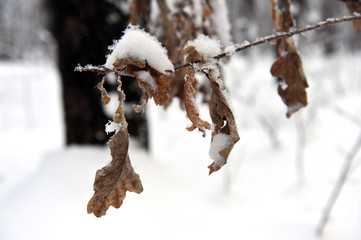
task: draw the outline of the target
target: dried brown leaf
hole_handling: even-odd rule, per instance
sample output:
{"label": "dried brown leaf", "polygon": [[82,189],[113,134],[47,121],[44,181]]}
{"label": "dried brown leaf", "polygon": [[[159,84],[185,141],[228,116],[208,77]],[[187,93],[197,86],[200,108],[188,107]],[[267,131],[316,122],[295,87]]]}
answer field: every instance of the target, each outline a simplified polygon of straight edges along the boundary
{"label": "dried brown leaf", "polygon": [[283,31],[285,32],[289,32],[294,25],[295,27],[295,23],[292,14],[291,9],[291,5],[290,0],[286,0],[286,8],[284,12],[283,13]]}
{"label": "dried brown leaf", "polygon": [[[212,1],[208,0],[204,0],[200,1],[202,10],[201,15],[192,11],[195,7],[196,1],[177,1],[172,7],[172,14],[170,14],[170,9],[166,0],[156,0],[160,9],[160,17],[156,21],[155,26],[163,30],[158,32],[157,36],[161,43],[168,51],[169,58],[174,65],[180,65],[184,63],[183,50],[185,45],[188,41],[196,38],[198,34],[211,35],[216,33],[212,29],[212,24],[213,18],[210,17],[213,12],[212,5]],[[169,105],[174,97],[178,97],[180,101],[180,105],[183,110],[185,106],[184,91],[184,77],[187,73],[187,69],[179,69],[176,74],[167,76],[167,82],[170,87],[168,102],[164,104],[165,107]],[[199,22],[195,20],[200,17],[203,19]]]}
{"label": "dried brown leaf", "polygon": [[126,127],[122,126],[120,130],[112,137],[108,144],[111,151],[112,160],[110,164],[97,171],[94,184],[94,189],[95,193],[88,203],[87,209],[88,213],[94,213],[95,217],[100,217],[106,214],[106,212],[110,206],[117,208],[121,206],[126,195],[126,191],[136,192],[138,194],[144,191],[138,174],[135,173],[131,165],[128,154],[129,140],[129,136]]}
{"label": "dried brown leaf", "polygon": [[276,4],[277,4],[276,0],[270,0],[271,6],[272,15],[271,15],[273,20],[275,21],[274,27],[276,31],[283,31],[283,19],[282,12],[278,9]]}
{"label": "dried brown leaf", "polygon": [[[168,95],[170,91],[170,87],[168,83],[168,78],[169,76],[162,73],[158,71],[153,68],[144,60],[127,57],[123,59],[116,59],[115,63],[113,64],[116,69],[122,70],[127,72],[130,76],[136,77],[139,86],[145,90],[142,98],[146,101],[143,105],[135,105],[133,106],[136,112],[143,111],[147,102],[149,98],[153,98],[155,103],[158,105],[165,105],[170,100]],[[154,81],[154,87],[149,82],[145,81],[138,77],[137,73],[141,71],[145,71],[149,72],[150,76]]]}
{"label": "dried brown leaf", "polygon": [[187,128],[188,131],[192,131],[197,128],[203,133],[203,136],[205,136],[205,129],[210,130],[211,128],[211,124],[206,121],[202,120],[199,115],[198,109],[195,104],[195,96],[194,96],[196,92],[194,88],[193,87],[195,71],[193,68],[191,72],[186,78],[184,90],[185,90],[185,106],[188,117],[191,121],[193,125],[191,127]]}
{"label": "dried brown leaf", "polygon": [[[309,86],[303,70],[302,61],[295,44],[292,38],[287,38],[282,40],[278,47],[278,51],[280,56],[273,64],[271,68],[271,75],[284,78],[287,85],[285,88],[280,84],[278,88],[278,92],[284,103],[287,105],[288,109],[286,115],[288,118],[295,112],[301,108],[307,106],[307,97],[306,88]],[[275,20],[276,30],[282,32],[289,32],[294,25],[295,25],[291,11],[291,5],[290,0],[286,0],[285,11],[282,13],[276,6],[276,1],[271,0],[272,12],[272,16]],[[282,17],[277,17],[280,13]]]}
{"label": "dried brown leaf", "polygon": [[134,74],[135,71],[138,71],[145,68],[146,66],[146,61],[143,59],[136,59],[128,57],[121,59],[116,59],[116,60],[113,65],[117,69],[124,70],[130,74]]}
{"label": "dried brown leaf", "polygon": [[199,53],[198,52],[194,46],[190,45],[184,49],[184,55],[186,55],[186,63],[203,62],[204,60],[203,56]]}
{"label": "dried brown leaf", "polygon": [[208,167],[210,169],[209,174],[219,170],[223,166],[227,163],[228,157],[236,142],[240,139],[238,133],[235,119],[232,111],[230,108],[225,96],[224,97],[223,91],[225,91],[224,87],[220,85],[221,79],[216,79],[218,78],[215,73],[210,72],[207,76],[211,83],[212,93],[210,104],[210,115],[214,126],[212,134],[212,142],[215,135],[220,133],[228,135],[231,141],[229,145],[219,151],[219,155],[221,156],[221,160],[215,161]]}
{"label": "dried brown leaf", "polygon": [[107,209],[111,206],[118,208],[122,205],[124,199],[127,191],[139,193],[143,192],[143,188],[138,174],[135,173],[131,165],[128,153],[129,143],[129,135],[127,129],[127,125],[124,113],[123,103],[125,99],[125,95],[121,88],[122,84],[118,75],[118,86],[117,90],[119,95],[118,99],[119,103],[118,107],[113,117],[114,122],[120,125],[120,128],[108,143],[112,157],[112,161],[106,166],[96,172],[95,180],[93,186],[94,190],[94,194],[88,203],[87,209],[88,213],[94,213],[95,217],[100,217],[106,214]]}
{"label": "dried brown leaf", "polygon": [[146,0],[132,0],[129,11],[130,13],[130,17],[129,22],[134,25],[137,25],[138,23],[138,19],[140,15],[143,15],[145,19],[147,19],[149,14],[149,9],[148,4]]}
{"label": "dried brown leaf", "polygon": [[97,87],[100,91],[102,95],[102,101],[104,105],[107,105],[110,101],[111,100],[107,93],[106,89],[104,88],[104,84],[106,79],[105,75],[102,80],[97,86]]}
{"label": "dried brown leaf", "polygon": [[[345,1],[346,3],[346,5],[350,14],[357,13],[361,13],[361,1],[359,0],[348,0],[350,1]],[[361,30],[361,20],[354,20],[353,23],[353,27],[356,29]]]}
{"label": "dried brown leaf", "polygon": [[[277,32],[289,32],[293,26],[295,26],[294,20],[292,14],[290,6],[291,6],[290,0],[286,1],[285,11],[281,12],[277,6],[277,1],[275,0],[270,0],[271,2],[272,18],[275,22],[274,27]],[[285,45],[284,40],[282,40],[279,46],[278,50],[280,55],[282,55],[283,49]],[[271,43],[276,44],[276,40]]]}
{"label": "dried brown leaf", "polygon": [[307,96],[306,89],[308,86],[307,80],[304,73],[301,59],[297,51],[289,51],[286,56],[282,56],[277,59],[274,63],[271,68],[271,74],[285,79],[287,86],[285,89],[280,85],[278,88],[278,92],[282,99],[284,103],[288,106],[288,110],[286,114],[288,118],[295,112],[301,108],[307,106]]}

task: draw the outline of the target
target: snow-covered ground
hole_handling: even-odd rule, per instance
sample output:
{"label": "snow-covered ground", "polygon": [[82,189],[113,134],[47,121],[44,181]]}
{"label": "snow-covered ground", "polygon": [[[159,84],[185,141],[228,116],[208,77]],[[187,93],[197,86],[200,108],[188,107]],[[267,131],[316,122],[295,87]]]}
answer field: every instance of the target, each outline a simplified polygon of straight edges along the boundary
{"label": "snow-covered ground", "polygon": [[[144,192],[139,195],[129,192],[121,209],[109,209],[106,216],[99,219],[86,213],[86,205],[93,193],[92,188],[95,172],[110,160],[107,147],[76,146],[63,147],[63,129],[58,75],[54,67],[25,64],[0,64],[0,240],[91,239],[252,239],[303,240],[316,239],[314,232],[346,156],[361,132],[361,67],[361,53],[324,57],[316,53],[312,56],[304,56],[304,68],[309,81],[309,106],[289,119],[285,117],[286,109],[277,93],[276,86],[269,72],[273,59],[269,57],[262,58],[250,54],[247,58],[234,56],[225,68],[226,79],[241,138],[230,156],[228,164],[218,172],[208,176],[210,133],[203,139],[200,133],[184,130],[190,123],[184,112],[180,111],[176,100],[166,111],[150,104],[147,109],[151,134],[151,153],[144,152],[135,141],[131,141],[130,158],[144,185]],[[361,157],[356,157],[353,163],[352,172],[334,208],[322,239],[328,240],[349,239],[361,239]],[[206,108],[201,107],[201,118],[209,118]]]}

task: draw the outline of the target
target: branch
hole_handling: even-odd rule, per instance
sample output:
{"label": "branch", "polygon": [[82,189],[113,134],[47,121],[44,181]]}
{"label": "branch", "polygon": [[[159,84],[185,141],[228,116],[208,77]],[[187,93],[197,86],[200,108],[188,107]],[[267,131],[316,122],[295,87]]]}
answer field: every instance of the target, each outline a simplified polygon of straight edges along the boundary
{"label": "branch", "polygon": [[[355,12],[352,16],[348,16],[340,18],[332,18],[318,23],[314,25],[307,26],[307,27],[288,32],[274,33],[276,34],[271,35],[258,39],[251,43],[244,44],[229,52],[225,52],[213,57],[214,59],[218,60],[224,57],[232,55],[235,52],[239,52],[255,46],[270,42],[276,40],[284,38],[288,38],[292,36],[296,35],[313,30],[332,25],[339,23],[352,21],[357,20],[361,20],[361,14]],[[75,71],[81,72],[85,71],[92,72],[97,72],[98,74],[102,74],[115,73],[122,76],[129,75],[125,71],[121,71],[114,69],[114,70],[106,68],[105,66],[94,66],[88,65],[84,67],[80,66],[75,67]],[[174,71],[184,68],[189,67],[193,64],[201,62],[199,61],[196,61],[185,64],[176,66]]]}
{"label": "branch", "polygon": [[[318,23],[314,25],[307,26],[307,27],[288,32],[286,32],[278,33],[261,38],[251,43],[245,44],[235,49],[234,51],[230,52],[225,52],[214,57],[214,59],[218,60],[222,58],[227,56],[232,55],[233,52],[239,52],[247,49],[251,47],[259,45],[273,41],[279,39],[286,38],[306,32],[324,27],[339,23],[352,21],[355,20],[361,20],[361,14],[355,12],[352,16],[348,16],[340,18],[332,18]],[[182,68],[188,67],[195,63],[199,63],[199,61],[195,61],[197,62],[193,62],[181,65],[175,67],[175,70],[178,70]]]}
{"label": "branch", "polygon": [[115,69],[110,69],[104,66],[99,66],[87,65],[83,67],[79,65],[76,67],[75,67],[74,71],[79,72],[97,72],[95,73],[106,75],[110,73],[114,73],[123,76],[133,76],[122,69],[121,70]]}
{"label": "branch", "polygon": [[343,168],[341,171],[337,181],[335,184],[334,188],[330,196],[323,212],[323,215],[317,227],[316,232],[317,235],[320,236],[322,235],[325,227],[329,219],[330,214],[335,203],[336,203],[337,199],[339,196],[347,178],[349,176],[352,163],[353,159],[354,159],[361,148],[361,132],[357,140],[354,144],[350,151],[347,155],[344,162]]}

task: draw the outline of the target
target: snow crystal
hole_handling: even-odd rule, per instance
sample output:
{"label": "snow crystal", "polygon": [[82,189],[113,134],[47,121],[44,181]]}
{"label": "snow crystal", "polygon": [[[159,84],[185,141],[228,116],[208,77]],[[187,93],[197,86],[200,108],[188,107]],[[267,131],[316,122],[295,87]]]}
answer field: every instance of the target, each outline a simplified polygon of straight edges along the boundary
{"label": "snow crystal", "polygon": [[117,133],[122,125],[122,124],[115,123],[114,121],[109,121],[105,126],[105,132],[108,134],[114,132],[116,132]]}
{"label": "snow crystal", "polygon": [[219,151],[220,151],[232,145],[232,143],[231,136],[227,134],[219,133],[214,136],[213,137],[210,148],[209,153],[210,158],[214,160],[215,165],[217,165],[219,166],[223,164],[225,159],[225,158],[220,155]]}
{"label": "snow crystal", "polygon": [[139,71],[135,73],[137,77],[137,78],[139,81],[147,83],[152,89],[156,89],[157,87],[156,83],[154,79],[148,71]]}
{"label": "snow crystal", "polygon": [[194,46],[198,53],[202,55],[205,58],[211,58],[218,55],[222,53],[221,49],[221,45],[220,42],[214,39],[209,38],[209,37],[202,34],[200,34],[195,40],[189,41],[187,43],[184,48],[186,48],[189,46]]}
{"label": "snow crystal", "polygon": [[147,61],[150,66],[156,70],[162,73],[166,73],[166,71],[174,71],[174,66],[170,61],[167,55],[167,51],[156,38],[147,33],[143,30],[138,28],[137,26],[129,25],[121,39],[114,44],[110,49],[114,51],[107,57],[107,60],[104,66],[110,69],[114,69],[113,65],[117,58],[120,59],[130,57]]}
{"label": "snow crystal", "polygon": [[236,51],[237,48],[236,45],[233,44],[225,48],[225,52],[227,53],[227,56],[229,56],[233,55]]}

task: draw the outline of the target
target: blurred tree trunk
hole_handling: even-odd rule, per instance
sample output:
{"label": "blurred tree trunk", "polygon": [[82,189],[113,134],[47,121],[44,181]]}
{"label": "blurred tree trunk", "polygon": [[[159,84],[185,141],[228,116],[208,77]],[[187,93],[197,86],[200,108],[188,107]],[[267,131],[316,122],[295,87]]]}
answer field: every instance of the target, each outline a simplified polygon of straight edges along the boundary
{"label": "blurred tree trunk", "polygon": [[[128,17],[115,6],[108,1],[104,0],[46,0],[48,8],[51,12],[50,16],[52,19],[51,29],[58,44],[58,61],[62,82],[66,130],[66,138],[67,144],[77,143],[80,144],[100,144],[104,143],[108,140],[104,130],[104,126],[110,118],[105,115],[101,101],[100,93],[96,87],[100,77],[96,77],[96,75],[91,73],[82,73],[74,72],[74,68],[79,64],[84,65],[90,64],[95,65],[101,65],[105,63],[105,57],[108,52],[107,47],[112,44],[113,39],[119,39],[128,22]],[[134,118],[128,118],[130,134],[136,134],[140,135],[140,129],[144,130],[146,125],[144,115],[139,115]],[[129,100],[136,102],[140,102],[140,93],[135,90],[134,84],[129,84],[135,81],[124,81],[123,87]]]}

